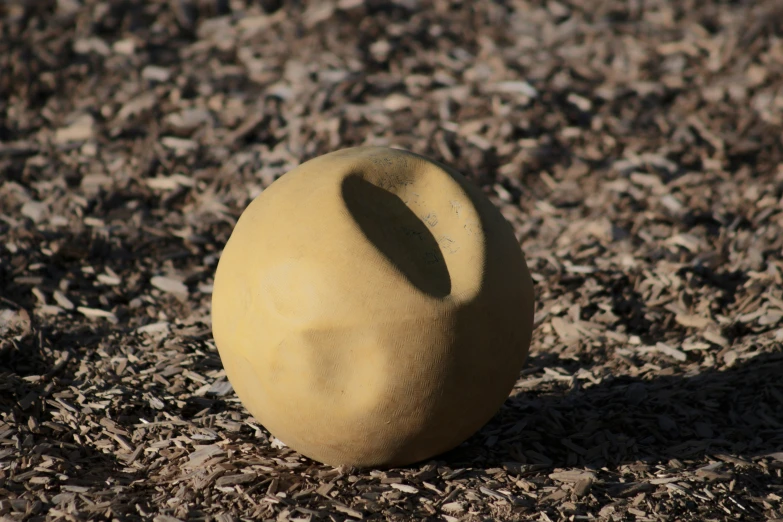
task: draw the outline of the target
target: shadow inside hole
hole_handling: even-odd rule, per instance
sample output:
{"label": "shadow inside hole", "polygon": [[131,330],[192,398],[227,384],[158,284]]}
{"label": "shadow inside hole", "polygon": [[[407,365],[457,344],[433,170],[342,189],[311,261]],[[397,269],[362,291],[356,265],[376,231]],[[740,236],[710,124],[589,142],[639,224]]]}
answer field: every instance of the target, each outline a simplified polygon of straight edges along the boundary
{"label": "shadow inside hole", "polygon": [[352,175],[345,178],[342,185],[342,196],[351,215],[369,241],[417,288],[431,296],[441,298],[451,294],[451,280],[445,260],[436,240],[428,228],[414,212],[406,206],[398,196],[372,184],[358,176]]}

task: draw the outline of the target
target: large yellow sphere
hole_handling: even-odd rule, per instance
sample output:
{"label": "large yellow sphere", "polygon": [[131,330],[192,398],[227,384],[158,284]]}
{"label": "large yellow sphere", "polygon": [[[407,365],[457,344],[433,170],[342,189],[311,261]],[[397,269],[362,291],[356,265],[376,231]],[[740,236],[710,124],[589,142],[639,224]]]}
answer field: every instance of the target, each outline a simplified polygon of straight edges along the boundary
{"label": "large yellow sphere", "polygon": [[226,373],[243,404],[274,436],[304,455],[327,464],[389,467],[419,462],[455,447],[476,432],[496,413],[510,392],[527,357],[533,321],[534,298],[531,278],[514,231],[493,204],[458,172],[416,154],[384,147],[360,147],[341,150],[307,161],[281,177],[257,197],[242,214],[220,258],[215,278],[212,302],[213,333]]}

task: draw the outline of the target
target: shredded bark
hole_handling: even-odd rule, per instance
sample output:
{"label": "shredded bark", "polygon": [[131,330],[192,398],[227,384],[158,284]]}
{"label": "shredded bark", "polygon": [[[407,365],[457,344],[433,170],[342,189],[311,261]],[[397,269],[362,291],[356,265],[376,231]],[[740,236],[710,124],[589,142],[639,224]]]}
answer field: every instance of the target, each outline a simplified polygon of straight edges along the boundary
{"label": "shredded bark", "polygon": [[[245,520],[644,521],[783,520],[783,39],[781,2],[523,0],[462,2],[457,0],[167,1],[61,0],[0,5],[0,520]],[[364,143],[406,148],[454,166],[484,189],[516,229],[536,284],[536,327],[529,361],[506,405],[483,430],[452,452],[418,465],[385,471],[330,468],[301,457],[273,438],[241,405],[226,378],[210,333],[210,292],[220,252],[243,208],[278,176],[316,155]]]}

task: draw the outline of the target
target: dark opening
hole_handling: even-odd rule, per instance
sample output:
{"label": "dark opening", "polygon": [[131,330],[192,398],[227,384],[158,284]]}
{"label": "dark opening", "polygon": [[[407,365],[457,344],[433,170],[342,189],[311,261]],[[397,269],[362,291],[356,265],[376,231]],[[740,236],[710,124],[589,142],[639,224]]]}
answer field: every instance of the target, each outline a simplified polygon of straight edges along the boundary
{"label": "dark opening", "polygon": [[425,223],[394,194],[374,185],[358,176],[347,176],[342,185],[342,196],[352,217],[360,227],[364,234],[409,281],[420,290],[432,296],[441,298],[451,294],[451,282],[446,262],[435,238]]}

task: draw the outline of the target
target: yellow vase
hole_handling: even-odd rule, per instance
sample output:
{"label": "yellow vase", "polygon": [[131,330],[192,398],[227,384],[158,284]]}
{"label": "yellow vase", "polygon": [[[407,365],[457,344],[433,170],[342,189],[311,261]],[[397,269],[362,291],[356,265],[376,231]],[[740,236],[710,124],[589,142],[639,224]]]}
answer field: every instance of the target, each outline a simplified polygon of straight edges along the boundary
{"label": "yellow vase", "polygon": [[509,394],[527,357],[533,323],[534,301],[532,281],[519,244],[508,222],[485,196],[462,175],[441,164],[412,153],[384,147],[357,147],[330,153],[305,162],[270,185],[244,210],[221,256],[214,281],[212,307],[213,335],[228,377],[243,404],[273,435],[302,454],[327,464],[383,467],[404,465],[427,459],[457,446],[473,434],[495,414]]}

